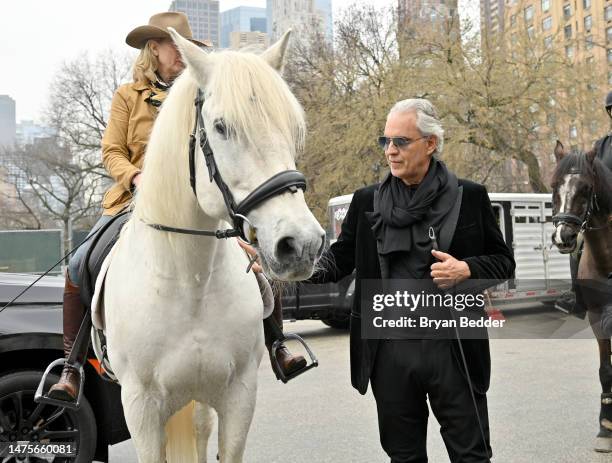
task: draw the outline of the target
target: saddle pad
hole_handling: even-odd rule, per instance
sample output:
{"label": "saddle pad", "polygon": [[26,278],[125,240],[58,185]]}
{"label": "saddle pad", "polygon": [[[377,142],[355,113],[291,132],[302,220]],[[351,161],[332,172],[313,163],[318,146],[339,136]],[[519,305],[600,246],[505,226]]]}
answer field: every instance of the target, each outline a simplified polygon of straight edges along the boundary
{"label": "saddle pad", "polygon": [[105,329],[104,304],[104,284],[106,275],[113,255],[114,244],[110,251],[105,257],[99,270],[95,284],[94,291],[91,301],[91,310],[92,322],[95,328],[104,331]]}

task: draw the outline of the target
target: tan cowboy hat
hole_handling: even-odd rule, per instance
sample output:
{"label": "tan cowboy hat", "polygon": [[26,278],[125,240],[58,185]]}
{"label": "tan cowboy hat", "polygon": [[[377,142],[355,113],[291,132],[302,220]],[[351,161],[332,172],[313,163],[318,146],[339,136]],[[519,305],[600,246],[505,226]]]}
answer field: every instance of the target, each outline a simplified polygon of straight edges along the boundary
{"label": "tan cowboy hat", "polygon": [[148,25],[140,26],[132,30],[126,37],[126,43],[132,47],[139,49],[143,48],[148,40],[153,39],[157,39],[172,38],[166,28],[172,27],[182,36],[199,46],[211,47],[212,43],[207,40],[203,42],[194,39],[192,33],[187,17],[184,13],[178,12],[164,12],[152,16],[149,21]]}

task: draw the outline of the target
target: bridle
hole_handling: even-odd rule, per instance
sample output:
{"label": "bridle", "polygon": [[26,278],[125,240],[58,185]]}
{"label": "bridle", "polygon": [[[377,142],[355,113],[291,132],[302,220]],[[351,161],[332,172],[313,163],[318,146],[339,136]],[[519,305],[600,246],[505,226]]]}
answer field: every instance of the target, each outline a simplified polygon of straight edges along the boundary
{"label": "bridle", "polygon": [[[588,223],[594,210],[599,209],[597,202],[597,196],[593,188],[591,188],[590,195],[587,207],[583,215],[579,216],[571,213],[561,212],[552,216],[552,221],[555,227],[557,227],[562,224],[572,224],[580,227],[580,232],[595,230],[607,227],[607,225],[603,227],[590,227]],[[576,169],[571,169],[568,174],[580,174],[581,172]]]}
{"label": "bridle", "polygon": [[232,222],[233,228],[222,230],[198,230],[181,228],[152,223],[147,223],[147,225],[157,230],[175,233],[206,236],[213,236],[218,239],[226,239],[232,237],[238,237],[250,244],[253,240],[251,236],[247,237],[244,232],[244,223],[249,224],[251,234],[255,229],[246,217],[248,213],[265,201],[286,191],[296,193],[299,189],[306,190],[306,180],[303,174],[296,170],[286,170],[276,174],[258,186],[237,205],[230,189],[223,179],[218,169],[213,152],[209,143],[204,124],[202,113],[204,101],[204,93],[198,88],[195,104],[196,117],[194,127],[190,136],[189,149],[189,165],[190,185],[197,200],[195,167],[196,145],[199,142],[209,174],[209,182],[215,182],[221,193],[227,210]]}

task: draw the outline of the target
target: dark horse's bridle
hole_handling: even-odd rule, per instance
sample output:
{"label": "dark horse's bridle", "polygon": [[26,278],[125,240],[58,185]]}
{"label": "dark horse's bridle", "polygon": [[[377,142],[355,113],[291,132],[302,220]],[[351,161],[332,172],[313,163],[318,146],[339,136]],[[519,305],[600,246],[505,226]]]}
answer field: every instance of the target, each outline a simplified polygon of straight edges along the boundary
{"label": "dark horse's bridle", "polygon": [[204,101],[204,93],[198,88],[195,104],[196,117],[194,127],[190,136],[189,151],[189,163],[190,183],[192,190],[197,199],[195,166],[196,142],[198,142],[203,154],[209,175],[209,180],[215,182],[221,193],[227,210],[231,219],[233,228],[222,230],[199,230],[180,228],[157,224],[146,224],[155,229],[169,232],[193,235],[213,236],[219,239],[226,239],[232,237],[238,237],[250,244],[252,239],[244,234],[244,223],[246,222],[253,231],[252,225],[245,216],[263,202],[270,198],[288,191],[295,193],[300,189],[306,191],[306,180],[303,174],[296,170],[286,170],[276,174],[257,187],[243,200],[237,206],[228,185],[224,181],[218,169],[213,152],[209,143],[204,124],[202,113]]}
{"label": "dark horse's bridle", "polygon": [[[571,213],[561,212],[552,216],[552,221],[554,226],[557,227],[562,224],[572,224],[578,226],[581,232],[598,229],[602,227],[590,227],[588,224],[593,211],[598,209],[597,196],[592,186],[587,207],[583,215],[579,216]],[[571,174],[579,174],[582,172],[577,169],[570,169],[568,173]]]}

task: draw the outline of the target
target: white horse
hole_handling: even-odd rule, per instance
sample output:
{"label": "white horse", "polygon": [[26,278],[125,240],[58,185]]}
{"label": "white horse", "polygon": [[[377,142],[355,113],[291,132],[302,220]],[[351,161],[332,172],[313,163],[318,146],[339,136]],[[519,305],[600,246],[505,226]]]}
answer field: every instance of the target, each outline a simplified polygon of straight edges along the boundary
{"label": "white horse", "polygon": [[[142,180],[135,201],[133,213],[114,248],[105,283],[105,321],[110,363],[122,387],[122,401],[128,427],[141,463],[205,461],[214,408],[219,418],[219,455],[221,462],[242,462],[246,439],[254,411],[258,368],[263,353],[262,300],[254,275],[246,272],[247,258],[234,239],[225,240],[156,230],[147,224],[156,223],[192,229],[226,229],[229,215],[218,187],[211,181],[199,146],[195,156],[195,194],[189,183],[189,136],[195,120],[194,98],[199,87],[205,96],[202,113],[204,125],[218,168],[237,203],[273,175],[295,167],[294,157],[303,141],[305,130],[303,110],[279,74],[290,33],[262,54],[228,51],[206,53],[171,30],[187,68],[176,80],[156,120],[149,143]],[[274,278],[288,281],[309,278],[320,254],[325,233],[306,205],[302,190],[272,196],[248,214],[265,273]]]}

